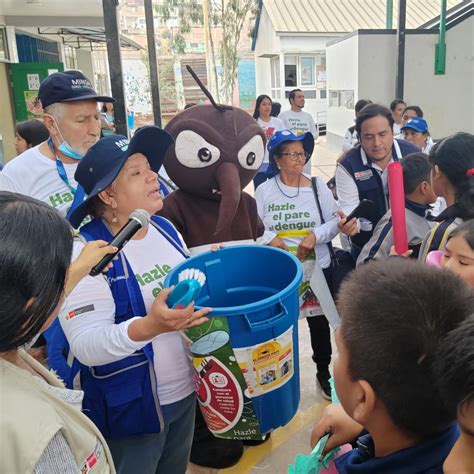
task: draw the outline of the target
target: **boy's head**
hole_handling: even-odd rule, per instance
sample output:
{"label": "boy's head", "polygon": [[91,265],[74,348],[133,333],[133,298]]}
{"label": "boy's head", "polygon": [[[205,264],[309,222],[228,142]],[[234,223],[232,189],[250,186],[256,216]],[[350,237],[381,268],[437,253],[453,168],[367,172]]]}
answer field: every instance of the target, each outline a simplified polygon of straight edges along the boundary
{"label": "boy's head", "polygon": [[342,323],[336,334],[339,355],[334,364],[335,387],[343,408],[355,420],[370,430],[388,420],[405,436],[421,440],[446,428],[455,418],[455,413],[446,407],[435,383],[433,363],[443,338],[472,312],[474,305],[474,293],[463,281],[447,271],[399,258],[392,258],[379,262],[375,261],[356,269],[342,286],[337,300]]}
{"label": "boy's head", "polygon": [[436,201],[436,196],[432,187],[430,178],[432,166],[427,155],[420,152],[408,154],[401,162],[403,174],[404,191],[406,198],[411,200],[420,204],[430,204]]}
{"label": "boy's head", "polygon": [[435,364],[436,380],[447,410],[457,413],[458,421],[461,431],[474,437],[474,313],[449,333],[442,343],[438,352]]}

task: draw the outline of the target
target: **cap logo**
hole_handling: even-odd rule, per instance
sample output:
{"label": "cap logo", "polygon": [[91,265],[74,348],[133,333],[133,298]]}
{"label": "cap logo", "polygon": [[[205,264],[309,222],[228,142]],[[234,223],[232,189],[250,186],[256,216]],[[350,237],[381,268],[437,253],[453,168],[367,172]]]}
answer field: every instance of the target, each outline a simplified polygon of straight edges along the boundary
{"label": "cap logo", "polygon": [[126,151],[128,149],[129,141],[130,140],[124,139],[122,140],[116,141],[115,144],[118,148],[120,148],[122,152]]}
{"label": "cap logo", "polygon": [[71,79],[71,88],[76,89],[88,88],[92,88],[92,86],[89,80],[85,79]]}

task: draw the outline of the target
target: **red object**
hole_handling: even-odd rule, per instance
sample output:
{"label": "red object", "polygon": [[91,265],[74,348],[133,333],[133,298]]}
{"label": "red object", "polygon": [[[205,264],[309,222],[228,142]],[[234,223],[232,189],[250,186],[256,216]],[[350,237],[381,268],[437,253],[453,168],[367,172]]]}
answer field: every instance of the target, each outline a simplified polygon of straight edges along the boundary
{"label": "red object", "polygon": [[395,250],[400,255],[404,253],[408,250],[405,209],[405,201],[403,181],[403,170],[400,162],[395,162],[388,165],[388,181],[390,201],[390,205],[392,216],[393,230]]}
{"label": "red object", "polygon": [[466,175],[467,177],[474,176],[474,168],[471,168],[467,170]]}

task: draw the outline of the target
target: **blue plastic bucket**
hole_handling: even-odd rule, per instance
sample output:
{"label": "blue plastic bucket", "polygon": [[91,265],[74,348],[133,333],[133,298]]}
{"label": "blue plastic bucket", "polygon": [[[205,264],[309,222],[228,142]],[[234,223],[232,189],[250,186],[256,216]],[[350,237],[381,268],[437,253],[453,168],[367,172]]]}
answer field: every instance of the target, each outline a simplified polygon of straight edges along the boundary
{"label": "blue plastic bucket", "polygon": [[299,261],[291,253],[267,246],[250,245],[229,247],[213,252],[207,252],[191,258],[176,267],[166,277],[165,286],[176,285],[179,273],[188,268],[200,269],[206,276],[206,282],[196,301],[196,309],[207,306],[213,307],[209,322],[185,332],[184,337],[194,362],[197,378],[199,401],[208,426],[216,436],[235,439],[260,439],[262,435],[290,421],[297,411],[300,397],[298,343],[298,290],[302,277],[302,269]]}

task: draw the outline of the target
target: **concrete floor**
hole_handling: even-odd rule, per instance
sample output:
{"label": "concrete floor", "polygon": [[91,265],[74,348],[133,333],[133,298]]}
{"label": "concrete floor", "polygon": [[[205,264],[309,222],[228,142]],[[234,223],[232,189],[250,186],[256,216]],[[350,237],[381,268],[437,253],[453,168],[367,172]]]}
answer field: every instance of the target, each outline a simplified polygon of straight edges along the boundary
{"label": "concrete floor", "polygon": [[[209,469],[190,464],[186,474],[267,474],[286,474],[288,470],[288,465],[293,463],[297,454],[310,452],[309,440],[313,425],[328,402],[323,399],[319,388],[316,383],[316,367],[311,358],[312,353],[307,322],[303,320],[299,320],[299,352],[300,382],[301,398],[298,412],[292,420],[285,426],[274,431],[269,441],[257,447],[246,447],[244,454],[238,464],[231,468],[221,470]],[[312,174],[320,177],[327,181],[334,175],[337,154],[327,146],[324,136],[317,141],[312,160]],[[251,183],[246,190],[253,195],[253,187]],[[335,350],[335,345],[333,340],[333,353]]]}

